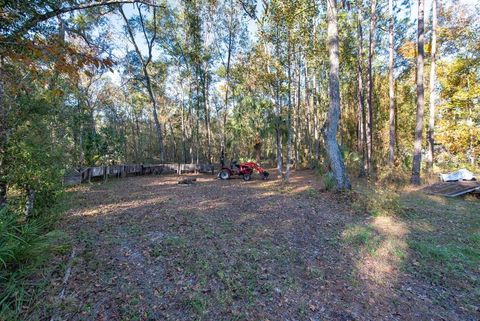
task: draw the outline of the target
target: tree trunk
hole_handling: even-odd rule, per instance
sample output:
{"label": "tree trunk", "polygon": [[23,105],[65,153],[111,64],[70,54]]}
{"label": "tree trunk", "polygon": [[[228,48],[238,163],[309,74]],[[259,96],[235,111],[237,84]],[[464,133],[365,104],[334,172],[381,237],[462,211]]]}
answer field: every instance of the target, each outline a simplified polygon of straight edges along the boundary
{"label": "tree trunk", "polygon": [[431,59],[430,76],[429,89],[430,93],[429,116],[428,145],[427,163],[427,167],[430,171],[433,167],[434,151],[434,136],[435,114],[435,88],[436,76],[435,72],[436,64],[436,44],[437,14],[437,0],[432,0],[432,28],[431,51]]}
{"label": "tree trunk", "polygon": [[228,105],[229,96],[230,74],[230,67],[231,61],[232,47],[233,37],[232,30],[229,30],[228,50],[227,55],[226,78],[225,94],[224,103],[223,119],[222,134],[222,148],[225,152],[226,146],[226,125],[227,121]]}
{"label": "tree trunk", "polygon": [[5,102],[4,92],[4,88],[3,63],[3,58],[0,58],[2,60],[0,63],[0,209],[6,205],[7,199],[7,186],[6,175],[5,162],[7,139],[7,110]]}
{"label": "tree trunk", "polygon": [[376,13],[376,0],[371,0],[371,13],[369,36],[369,43],[368,66],[368,88],[367,111],[368,115],[367,136],[367,168],[370,173],[372,169],[372,162],[373,140],[373,108],[374,110],[373,101],[373,65],[372,67],[374,52],[375,45]]}
{"label": "tree trunk", "polygon": [[188,114],[189,126],[189,153],[190,163],[193,164],[194,162],[194,152],[193,148],[194,144],[194,131],[195,125],[194,127],[193,111],[193,107],[192,100],[193,94],[192,85],[190,85],[189,98],[190,98]]}
{"label": "tree trunk", "polygon": [[[148,66],[152,59],[152,53],[153,43],[155,39],[156,29],[152,39],[150,40],[146,38],[146,34],[144,32],[149,52],[149,55],[146,61],[144,59],[135,39],[136,39],[132,29],[126,16],[121,6],[120,7],[120,12],[123,18],[126,25],[129,36],[131,41],[134,46],[136,53],[142,64],[142,69],[146,80],[145,87],[149,95],[150,101],[152,105],[152,112],[156,129],[157,139],[158,137],[159,151],[160,161],[163,162],[164,160],[164,152],[163,135],[160,121],[159,120],[157,112],[157,104],[153,90],[151,79],[150,75],[148,71]],[[156,13],[156,9],[154,6],[153,11],[153,19],[155,22]],[[140,20],[142,24],[142,28],[146,28],[143,24],[143,19]],[[140,8],[138,6],[139,13],[141,16]],[[156,27],[156,24],[153,25]]]}
{"label": "tree trunk", "polygon": [[26,190],[27,193],[27,197],[25,207],[25,214],[27,218],[31,217],[32,216],[35,202],[35,191],[33,188],[27,187]]}
{"label": "tree trunk", "polygon": [[357,23],[358,25],[358,35],[359,39],[358,46],[357,72],[358,92],[358,99],[359,107],[358,105],[359,121],[359,150],[362,156],[362,161],[360,171],[360,177],[365,176],[369,171],[368,164],[369,166],[367,147],[368,149],[367,136],[367,123],[366,116],[364,91],[363,76],[363,34],[361,22],[362,21],[361,10],[359,7],[359,14]]}
{"label": "tree trunk", "polygon": [[318,111],[319,105],[317,92],[316,79],[316,72],[314,69],[313,74],[313,115],[314,137],[314,141],[315,159],[318,163],[320,156],[320,147],[319,126]]}
{"label": "tree trunk", "polygon": [[172,161],[178,162],[177,148],[177,144],[175,135],[171,121],[168,122],[168,123],[170,131],[170,134],[172,138],[173,151],[172,152]]}
{"label": "tree trunk", "polygon": [[213,163],[212,162],[211,149],[211,135],[210,118],[209,97],[209,93],[208,70],[208,66],[207,64],[203,77],[203,97],[204,107],[205,117],[205,121],[207,140],[207,159],[209,164]]}
{"label": "tree trunk", "polygon": [[287,31],[287,45],[288,47],[287,52],[288,58],[287,56],[288,80],[288,103],[287,126],[287,131],[288,129],[287,138],[287,164],[284,179],[287,182],[289,178],[292,159],[292,111],[293,107],[292,105],[291,84],[292,80],[291,69],[291,50],[290,33],[291,32]]}
{"label": "tree trunk", "polygon": [[389,39],[389,165],[392,166],[394,165],[395,157],[395,142],[396,138],[395,127],[395,108],[394,85],[394,77],[393,73],[394,69],[394,27],[393,0],[389,0]]}
{"label": "tree trunk", "polygon": [[135,128],[134,128],[136,139],[135,149],[136,149],[135,153],[136,157],[135,161],[138,162],[141,160],[139,159],[143,160],[143,152],[139,152],[142,150],[141,142],[141,139],[139,123],[138,114],[137,116],[135,112],[134,114]]}
{"label": "tree trunk", "polygon": [[312,127],[311,121],[313,118],[313,126],[318,126],[315,122],[315,118],[313,116],[314,110],[312,104],[310,103],[310,99],[311,95],[310,90],[308,74],[308,67],[306,57],[304,62],[305,66],[304,68],[305,90],[305,103],[307,108],[307,112],[309,115],[308,129],[309,143],[309,162],[310,168],[313,168],[313,162],[315,150],[313,145],[317,143],[312,139],[312,130],[311,125]]}
{"label": "tree trunk", "polygon": [[423,132],[424,102],[424,0],[418,0],[418,44],[417,67],[417,99],[416,122],[412,170],[411,183],[416,185],[420,185],[421,159]]}
{"label": "tree trunk", "polygon": [[197,64],[196,71],[196,86],[195,84],[196,90],[196,110],[195,131],[195,164],[199,165],[200,144],[200,102],[199,98],[200,94],[199,92],[200,88],[199,87],[200,68],[199,64]]}
{"label": "tree trunk", "polygon": [[[163,162],[165,158],[164,154],[163,133],[162,132],[161,124],[158,117],[157,111],[157,107],[156,103],[155,98],[153,95],[153,92],[150,88],[149,92],[151,92],[150,97],[152,104],[153,115],[156,131],[159,147],[159,151],[160,161]],[[147,85],[151,88],[151,84]],[[149,77],[145,77],[148,79],[150,78]],[[149,79],[148,82],[149,83],[150,83]]]}
{"label": "tree trunk", "polygon": [[186,129],[185,110],[184,95],[183,86],[183,82],[181,83],[182,91],[182,102],[181,109],[182,107],[181,116],[181,120],[182,140],[182,159],[184,163],[188,163],[187,154],[187,144]]}
{"label": "tree trunk", "polygon": [[[277,158],[277,168],[278,176],[281,177],[283,176],[283,148],[282,144],[281,121],[281,107],[279,94],[280,86],[278,67],[277,66],[275,85],[275,95],[276,117],[276,128],[275,126],[276,134]],[[276,27],[276,57],[279,57],[279,37],[278,24]]]}
{"label": "tree trunk", "polygon": [[330,105],[324,133],[326,145],[326,149],[338,190],[350,189],[351,185],[347,175],[343,159],[336,137],[338,129],[338,124],[340,117],[340,99],[339,76],[339,63],[338,40],[337,17],[336,0],[327,0],[327,18],[328,22],[327,35],[327,45],[329,53],[330,68],[329,79],[329,85]]}
{"label": "tree trunk", "polygon": [[[296,169],[301,159],[302,143],[302,133],[301,110],[301,63],[300,54],[298,54],[297,63],[297,89],[296,112],[296,127],[295,150],[295,167]],[[304,120],[308,123],[308,117]]]}
{"label": "tree trunk", "polygon": [[276,107],[276,124],[275,128],[276,136],[277,158],[277,168],[278,176],[282,178],[283,172],[283,153],[282,138],[280,125],[281,123],[281,116],[280,112],[281,108],[279,99],[278,98],[278,85],[277,83],[276,93],[277,91],[276,97],[277,95],[276,103],[275,101]]}
{"label": "tree trunk", "polygon": [[255,150],[255,158],[257,163],[260,164],[261,158],[261,154],[262,142],[259,134],[257,132],[255,139],[254,152]]}

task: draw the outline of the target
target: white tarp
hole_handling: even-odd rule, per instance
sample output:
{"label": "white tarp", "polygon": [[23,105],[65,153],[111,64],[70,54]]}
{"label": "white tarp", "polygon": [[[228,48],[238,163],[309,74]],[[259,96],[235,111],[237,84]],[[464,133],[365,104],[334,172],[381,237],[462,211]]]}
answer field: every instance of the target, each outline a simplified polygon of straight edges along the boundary
{"label": "white tarp", "polygon": [[446,174],[440,174],[440,176],[441,180],[445,182],[450,181],[472,180],[476,179],[475,175],[473,173],[466,169],[460,169],[458,171]]}

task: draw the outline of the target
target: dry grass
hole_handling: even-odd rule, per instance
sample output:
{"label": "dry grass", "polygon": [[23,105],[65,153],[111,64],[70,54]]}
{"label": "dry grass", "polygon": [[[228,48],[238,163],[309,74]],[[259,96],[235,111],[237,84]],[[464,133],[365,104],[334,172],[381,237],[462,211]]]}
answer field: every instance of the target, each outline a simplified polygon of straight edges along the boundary
{"label": "dry grass", "polygon": [[[177,177],[140,177],[114,181],[99,185],[83,186],[76,190],[77,199],[63,225],[79,252],[72,268],[72,274],[62,302],[54,299],[58,282],[52,278],[51,297],[46,297],[35,317],[51,317],[53,313],[61,319],[90,320],[357,320],[383,320],[418,319],[475,320],[478,313],[473,307],[475,297],[467,296],[477,285],[462,281],[461,276],[479,277],[478,269],[469,263],[478,262],[474,253],[478,247],[478,237],[463,237],[461,242],[470,241],[462,253],[464,269],[456,267],[458,274],[449,275],[449,279],[462,284],[460,288],[448,282],[433,284],[429,271],[442,271],[444,262],[453,263],[443,247],[449,249],[460,244],[452,236],[455,230],[478,228],[478,217],[469,213],[474,203],[454,203],[456,215],[464,215],[464,221],[439,210],[446,206],[442,200],[424,198],[404,190],[397,192],[387,189],[359,189],[353,194],[337,194],[325,192],[322,180],[310,171],[296,171],[288,184],[277,180],[244,182],[240,180],[220,181],[207,176],[199,176],[196,184],[185,186],[176,184]],[[439,245],[440,252],[431,251]]]}

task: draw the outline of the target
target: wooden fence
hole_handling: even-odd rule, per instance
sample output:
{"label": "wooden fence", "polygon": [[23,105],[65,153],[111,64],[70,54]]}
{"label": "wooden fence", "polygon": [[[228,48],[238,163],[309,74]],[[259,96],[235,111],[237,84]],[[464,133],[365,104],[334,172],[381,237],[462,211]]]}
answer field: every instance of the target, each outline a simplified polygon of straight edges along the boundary
{"label": "wooden fence", "polygon": [[109,177],[122,177],[138,175],[167,174],[176,174],[180,175],[184,173],[209,173],[214,174],[214,164],[152,164],[148,165],[138,164],[132,164],[130,165],[116,165],[79,168],[72,169],[67,171],[64,176],[64,185],[69,186],[89,182],[93,179],[98,179],[98,178],[106,180]]}

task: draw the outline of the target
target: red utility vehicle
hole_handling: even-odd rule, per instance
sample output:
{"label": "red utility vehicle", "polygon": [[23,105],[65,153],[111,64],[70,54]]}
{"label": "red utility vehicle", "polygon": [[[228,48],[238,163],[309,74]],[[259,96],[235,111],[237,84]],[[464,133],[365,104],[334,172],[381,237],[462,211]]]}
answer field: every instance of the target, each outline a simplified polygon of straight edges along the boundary
{"label": "red utility vehicle", "polygon": [[224,166],[219,173],[218,177],[223,180],[226,180],[235,175],[241,176],[246,181],[251,180],[254,169],[261,175],[263,179],[267,179],[270,174],[266,171],[255,162],[247,162],[238,164],[237,160],[232,160],[229,168]]}

